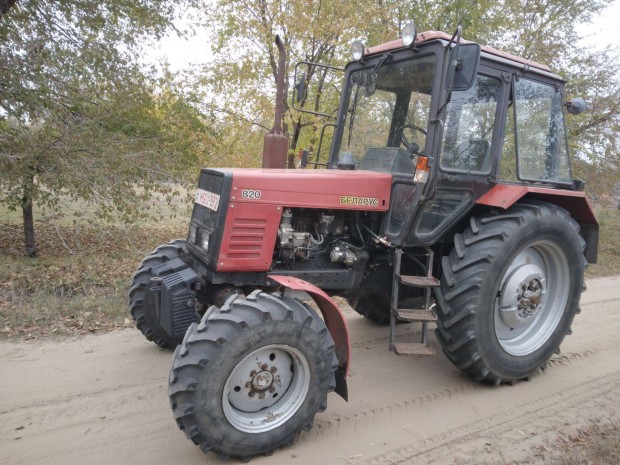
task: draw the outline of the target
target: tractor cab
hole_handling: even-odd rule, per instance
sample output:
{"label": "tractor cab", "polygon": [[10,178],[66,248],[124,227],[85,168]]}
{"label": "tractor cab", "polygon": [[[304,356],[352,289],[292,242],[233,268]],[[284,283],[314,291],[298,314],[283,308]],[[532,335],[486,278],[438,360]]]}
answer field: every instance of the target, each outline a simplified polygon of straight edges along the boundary
{"label": "tractor cab", "polygon": [[[460,39],[460,27],[453,36],[433,31],[417,34],[409,24],[400,40],[367,49],[359,41],[352,45],[354,60],[345,67],[344,85],[329,155],[325,165],[332,168],[390,172],[393,176],[391,212],[384,219],[382,231],[390,241],[402,246],[423,246],[432,244],[467,214],[478,200],[499,183],[535,186],[573,190],[580,186],[572,180],[564,120],[564,81],[544,65]],[[583,110],[577,98],[575,103],[566,105],[572,113]]]}

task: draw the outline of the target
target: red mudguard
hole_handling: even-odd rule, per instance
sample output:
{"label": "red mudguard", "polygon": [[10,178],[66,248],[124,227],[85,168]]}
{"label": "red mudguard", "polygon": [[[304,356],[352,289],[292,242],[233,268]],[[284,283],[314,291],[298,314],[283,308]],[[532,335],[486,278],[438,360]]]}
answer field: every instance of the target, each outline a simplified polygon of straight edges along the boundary
{"label": "red mudguard", "polygon": [[476,201],[477,204],[499,207],[507,209],[520,199],[526,195],[553,203],[569,211],[576,221],[582,224],[598,224],[592,208],[587,199],[584,192],[530,186],[501,184],[497,184]]}
{"label": "red mudguard", "polygon": [[275,275],[269,275],[268,278],[284,287],[294,290],[303,291],[310,295],[316,302],[322,314],[327,327],[335,343],[335,350],[339,365],[336,375],[336,385],[335,392],[341,396],[344,400],[348,400],[348,393],[346,381],[349,372],[350,352],[350,345],[348,329],[346,323],[342,314],[336,303],[323,291],[312,284],[297,278],[287,276]]}

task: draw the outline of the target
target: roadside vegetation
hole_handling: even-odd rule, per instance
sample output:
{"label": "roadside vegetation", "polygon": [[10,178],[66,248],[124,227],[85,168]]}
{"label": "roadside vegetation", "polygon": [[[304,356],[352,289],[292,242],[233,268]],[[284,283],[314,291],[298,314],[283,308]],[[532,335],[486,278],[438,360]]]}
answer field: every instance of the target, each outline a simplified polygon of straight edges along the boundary
{"label": "roadside vegetation", "polygon": [[157,245],[186,235],[188,210],[180,205],[177,212],[162,204],[161,209],[165,214],[129,225],[105,223],[97,220],[85,210],[86,219],[75,222],[69,218],[41,215],[41,219],[35,222],[39,255],[37,259],[24,256],[22,241],[23,229],[16,215],[5,211],[0,213],[0,284],[0,339],[26,340],[49,336],[83,335],[134,326],[127,308],[127,292],[132,274],[144,256],[151,252]]}

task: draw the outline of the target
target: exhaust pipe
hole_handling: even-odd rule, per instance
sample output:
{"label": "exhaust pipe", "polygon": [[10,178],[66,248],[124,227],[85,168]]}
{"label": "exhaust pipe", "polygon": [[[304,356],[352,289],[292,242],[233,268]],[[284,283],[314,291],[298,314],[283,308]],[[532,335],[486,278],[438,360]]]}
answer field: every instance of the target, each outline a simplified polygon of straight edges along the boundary
{"label": "exhaust pipe", "polygon": [[275,42],[279,52],[279,58],[276,81],[276,99],[274,125],[271,131],[264,137],[263,157],[262,168],[286,168],[289,143],[288,138],[283,131],[282,124],[282,120],[285,108],[284,107],[285,75],[286,54],[284,46],[280,37],[276,35]]}

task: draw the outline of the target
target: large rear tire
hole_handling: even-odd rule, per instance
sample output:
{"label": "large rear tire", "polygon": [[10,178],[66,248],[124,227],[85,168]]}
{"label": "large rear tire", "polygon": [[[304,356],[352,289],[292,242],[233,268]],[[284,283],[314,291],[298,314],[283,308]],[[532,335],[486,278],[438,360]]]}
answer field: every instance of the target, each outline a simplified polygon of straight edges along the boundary
{"label": "large rear tire", "polygon": [[147,340],[151,341],[161,348],[173,349],[182,342],[182,338],[170,336],[161,325],[158,318],[154,307],[146,305],[145,300],[146,290],[153,275],[153,269],[187,252],[186,241],[178,239],[160,246],[143,260],[133,277],[131,287],[129,291],[129,302],[130,312],[138,329],[143,333]]}
{"label": "large rear tire", "polygon": [[310,430],[316,412],[326,409],[327,393],[335,389],[335,372],[338,366],[333,339],[320,317],[310,308],[292,298],[256,291],[247,297],[233,296],[220,308],[213,306],[205,313],[200,324],[191,324],[180,347],[176,349],[169,381],[169,396],[175,420],[188,437],[206,453],[211,450],[223,458],[233,456],[246,459],[258,454],[266,454],[283,445],[292,445],[302,429]]}
{"label": "large rear tire", "polygon": [[521,202],[506,211],[494,210],[483,216],[471,218],[469,227],[461,234],[455,234],[453,251],[442,260],[442,281],[437,293],[439,307],[436,334],[444,352],[454,365],[477,379],[497,384],[528,378],[557,351],[565,335],[569,333],[574,316],[578,312],[586,262],[583,254],[585,243],[579,234],[579,226],[566,211],[555,205],[539,201],[530,200]]}

